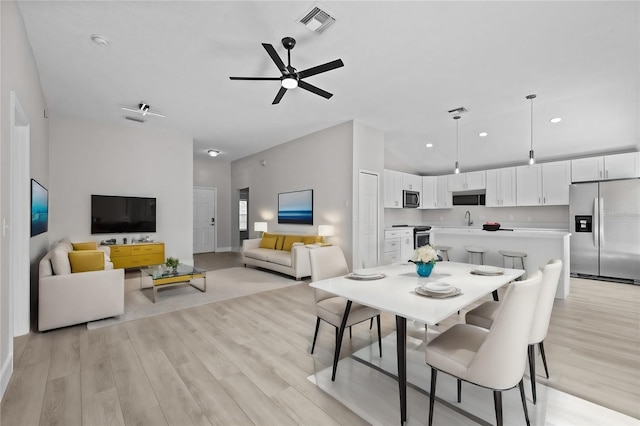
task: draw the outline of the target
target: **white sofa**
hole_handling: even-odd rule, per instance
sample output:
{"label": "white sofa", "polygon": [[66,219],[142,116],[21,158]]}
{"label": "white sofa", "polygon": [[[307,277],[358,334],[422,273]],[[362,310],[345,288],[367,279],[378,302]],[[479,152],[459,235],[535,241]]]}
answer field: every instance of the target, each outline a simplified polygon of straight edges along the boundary
{"label": "white sofa", "polygon": [[309,248],[300,242],[293,243],[290,251],[284,250],[265,248],[260,248],[261,238],[244,240],[242,249],[243,261],[245,265],[251,265],[271,270],[292,276],[297,280],[311,275],[309,256]]}
{"label": "white sofa", "polygon": [[68,254],[74,249],[68,240],[63,240],[43,257],[39,264],[39,288],[38,329],[42,331],[91,321],[104,318],[124,314],[124,269],[114,269],[109,257],[110,252],[109,247],[99,247],[104,253],[104,270],[99,270],[87,272],[71,272],[71,265]]}

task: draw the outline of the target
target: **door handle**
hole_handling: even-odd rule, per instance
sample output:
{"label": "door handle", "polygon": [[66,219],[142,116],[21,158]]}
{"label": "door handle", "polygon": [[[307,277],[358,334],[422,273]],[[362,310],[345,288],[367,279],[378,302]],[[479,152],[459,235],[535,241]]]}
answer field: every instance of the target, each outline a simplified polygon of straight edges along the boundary
{"label": "door handle", "polygon": [[599,219],[598,223],[600,238],[600,247],[604,247],[604,227],[603,223],[604,213],[604,199],[600,197],[599,202]]}
{"label": "door handle", "polygon": [[593,212],[592,212],[594,220],[596,224],[596,227],[592,227],[592,231],[593,243],[596,248],[599,245],[597,236],[598,234],[597,230],[599,230],[599,217],[598,212],[599,214],[598,205],[598,198],[594,198],[593,207]]}

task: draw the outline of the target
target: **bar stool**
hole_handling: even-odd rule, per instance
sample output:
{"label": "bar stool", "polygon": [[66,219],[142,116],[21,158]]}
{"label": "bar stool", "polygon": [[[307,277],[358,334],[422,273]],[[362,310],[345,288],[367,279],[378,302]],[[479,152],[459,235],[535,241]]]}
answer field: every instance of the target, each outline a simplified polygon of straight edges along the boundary
{"label": "bar stool", "polygon": [[[437,245],[432,247],[441,254],[443,262],[444,260],[449,261],[448,251],[451,250],[451,247],[447,246],[439,246]],[[446,256],[446,260],[445,258]]]}
{"label": "bar stool", "polygon": [[[474,264],[474,256],[479,254],[480,265],[484,265],[484,253],[488,251],[488,248],[479,246],[463,246],[468,253],[469,263]],[[494,301],[499,301],[498,293],[495,289],[492,294]]]}
{"label": "bar stool", "polygon": [[[497,251],[504,257],[502,259],[503,267],[506,267],[506,259],[511,259],[511,268],[516,268],[515,263],[517,258],[519,259],[522,267],[521,269],[525,269],[524,258],[527,257],[527,253],[521,252],[502,250]],[[517,279],[517,280],[521,280],[522,276]]]}

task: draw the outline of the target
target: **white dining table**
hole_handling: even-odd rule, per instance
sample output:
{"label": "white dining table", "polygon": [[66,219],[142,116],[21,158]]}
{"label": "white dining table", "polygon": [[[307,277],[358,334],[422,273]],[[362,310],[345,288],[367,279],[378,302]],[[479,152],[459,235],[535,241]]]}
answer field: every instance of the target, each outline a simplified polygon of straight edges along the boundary
{"label": "white dining table", "polygon": [[[398,263],[370,268],[358,273],[363,274],[384,273],[384,278],[373,280],[354,280],[348,275],[312,282],[310,286],[348,299],[341,327],[339,329],[333,367],[332,380],[335,379],[342,338],[351,304],[355,302],[385,311],[396,315],[397,357],[401,420],[401,425],[405,423],[407,418],[406,407],[406,323],[407,319],[430,325],[435,325],[465,307],[524,274],[526,270],[501,268],[502,273],[494,275],[476,275],[477,265],[446,261],[436,263],[430,277],[418,277],[414,263]],[[426,297],[417,293],[415,289],[430,282],[448,283],[460,290],[461,294],[447,298]]]}

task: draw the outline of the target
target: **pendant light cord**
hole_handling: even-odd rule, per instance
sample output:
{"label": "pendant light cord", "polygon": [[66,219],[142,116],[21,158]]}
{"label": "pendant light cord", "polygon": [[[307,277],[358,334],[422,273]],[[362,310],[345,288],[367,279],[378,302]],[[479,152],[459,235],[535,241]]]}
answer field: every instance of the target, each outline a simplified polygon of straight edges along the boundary
{"label": "pendant light cord", "polygon": [[531,130],[530,128],[531,134],[531,148],[529,149],[533,150],[533,111],[533,99],[536,97],[534,96],[532,97],[531,98]]}

